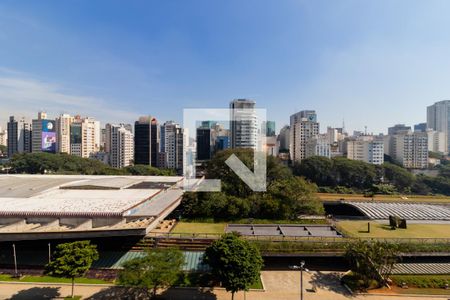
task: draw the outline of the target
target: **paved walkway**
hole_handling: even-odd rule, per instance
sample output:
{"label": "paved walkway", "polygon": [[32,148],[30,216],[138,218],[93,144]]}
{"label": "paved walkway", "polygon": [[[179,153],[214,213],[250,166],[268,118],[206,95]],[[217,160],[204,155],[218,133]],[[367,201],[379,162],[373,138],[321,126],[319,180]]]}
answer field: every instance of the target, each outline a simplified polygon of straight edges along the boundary
{"label": "paved walkway", "polygon": [[[440,300],[450,298],[450,295],[446,297],[403,297],[381,296],[361,296],[353,297],[339,284],[339,274],[331,272],[312,272],[309,274],[304,272],[304,300],[344,300],[348,299],[359,300],[416,300],[420,299],[435,300]],[[235,300],[296,300],[300,299],[299,289],[300,285],[299,278],[299,272],[289,271],[263,271],[262,276],[265,285],[266,291],[251,291],[246,293],[240,292],[235,296]],[[70,286],[64,285],[55,285],[17,284],[9,283],[7,284],[0,284],[0,299],[23,300],[62,299],[62,296],[70,295]],[[85,299],[98,300],[121,299],[119,300],[134,299],[143,299],[132,295],[128,291],[115,287],[87,286],[75,286],[75,295],[82,295]],[[208,300],[212,299],[223,300],[227,300],[231,299],[231,294],[221,290],[215,290],[213,294],[210,290],[200,291],[193,289],[172,289],[164,294],[164,299],[183,300],[193,299],[198,300]],[[317,293],[306,291],[312,288],[313,283],[317,288]]]}

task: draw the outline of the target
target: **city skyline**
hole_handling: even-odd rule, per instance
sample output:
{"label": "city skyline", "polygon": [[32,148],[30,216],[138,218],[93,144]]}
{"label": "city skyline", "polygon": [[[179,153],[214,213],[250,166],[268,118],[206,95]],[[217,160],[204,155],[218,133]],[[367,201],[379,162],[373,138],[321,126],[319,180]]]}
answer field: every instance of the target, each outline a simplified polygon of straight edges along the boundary
{"label": "city skyline", "polygon": [[155,115],[161,120],[174,120],[182,124],[182,108],[226,108],[231,99],[248,98],[255,100],[258,108],[267,108],[268,119],[276,121],[277,130],[289,122],[290,114],[303,110],[315,109],[322,126],[341,127],[343,119],[349,132],[367,127],[370,133],[386,132],[387,127],[400,123],[412,125],[426,121],[426,107],[438,101],[450,98],[450,89],[444,79],[448,77],[447,56],[450,45],[448,41],[446,10],[450,3],[435,1],[430,2],[384,1],[363,4],[356,1],[325,2],[279,1],[229,1],[222,3],[204,1],[163,3],[133,0],[126,9],[117,1],[79,2],[68,5],[43,1],[38,4],[32,1],[5,1],[0,4],[0,42],[0,101],[2,105],[0,124],[4,127],[10,115],[32,118],[37,110],[44,110],[54,117],[65,112],[95,117],[103,123],[131,123],[139,115]]}

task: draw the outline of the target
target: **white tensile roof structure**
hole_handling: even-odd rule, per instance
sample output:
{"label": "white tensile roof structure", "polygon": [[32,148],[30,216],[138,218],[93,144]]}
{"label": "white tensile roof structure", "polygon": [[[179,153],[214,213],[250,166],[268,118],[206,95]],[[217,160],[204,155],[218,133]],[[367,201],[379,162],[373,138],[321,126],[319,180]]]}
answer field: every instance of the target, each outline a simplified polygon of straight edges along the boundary
{"label": "white tensile roof structure", "polygon": [[[62,232],[71,233],[107,231],[122,231],[127,230],[130,235],[134,229],[135,234],[144,234],[156,226],[158,222],[177,207],[183,194],[182,185],[183,177],[173,176],[101,176],[79,175],[0,175],[0,241],[17,239],[18,235],[27,235],[27,239],[32,239],[33,233],[41,233]],[[123,231],[119,234],[128,234]]]}

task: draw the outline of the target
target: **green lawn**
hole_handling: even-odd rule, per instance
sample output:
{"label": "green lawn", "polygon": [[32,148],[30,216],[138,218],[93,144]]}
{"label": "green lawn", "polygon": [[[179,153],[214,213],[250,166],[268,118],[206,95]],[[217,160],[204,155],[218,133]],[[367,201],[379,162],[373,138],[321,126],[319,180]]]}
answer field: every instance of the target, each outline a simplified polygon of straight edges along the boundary
{"label": "green lawn", "polygon": [[391,230],[389,225],[381,224],[374,221],[370,221],[371,233],[367,233],[367,224],[369,221],[338,221],[338,230],[342,228],[344,234],[349,234],[354,237],[359,237],[366,238],[364,237],[377,238],[450,238],[450,224],[408,224],[406,229],[401,229]]}
{"label": "green lawn", "polygon": [[[11,275],[0,274],[0,281],[7,281],[30,282],[35,282],[58,283],[71,283],[71,279],[64,278],[60,278],[48,276],[32,276],[26,275],[19,279],[13,278],[12,279]],[[89,284],[111,284],[111,282],[106,281],[98,279],[80,278],[76,278],[74,283]]]}
{"label": "green lawn", "polygon": [[226,223],[210,223],[190,222],[178,222],[175,226],[171,232],[172,233],[196,233],[217,234],[221,234],[225,232]]}

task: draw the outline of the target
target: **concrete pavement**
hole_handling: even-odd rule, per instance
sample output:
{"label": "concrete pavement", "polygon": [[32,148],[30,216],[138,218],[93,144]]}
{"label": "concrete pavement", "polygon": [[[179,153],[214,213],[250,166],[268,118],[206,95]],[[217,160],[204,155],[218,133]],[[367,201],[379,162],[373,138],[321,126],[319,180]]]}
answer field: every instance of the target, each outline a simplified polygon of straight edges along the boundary
{"label": "concrete pavement", "polygon": [[[340,274],[332,272],[314,272],[308,273],[304,272],[304,300],[346,300],[350,299],[357,300],[416,300],[420,299],[435,300],[440,300],[450,298],[450,295],[446,297],[427,297],[421,296],[415,297],[364,295],[353,296],[340,284],[339,280]],[[300,275],[298,271],[262,271],[262,278],[266,291],[257,291],[241,292],[235,295],[235,300],[296,300],[300,299]],[[42,285],[30,284],[0,283],[0,299],[23,300],[59,299],[70,294],[70,286],[66,285],[60,285],[46,284]],[[123,300],[130,299],[142,299],[145,297],[140,297],[133,294],[129,291],[122,288],[97,286],[81,286],[77,285],[75,288],[75,295],[83,295],[83,299],[100,300],[118,299]],[[231,299],[231,294],[221,289],[215,289],[214,291],[193,289],[181,289],[175,288],[165,292],[162,299],[174,299],[187,300],[191,299],[200,300],[207,300],[212,299],[223,300],[227,300]],[[313,286],[317,286],[317,292],[313,292],[309,291]]]}

